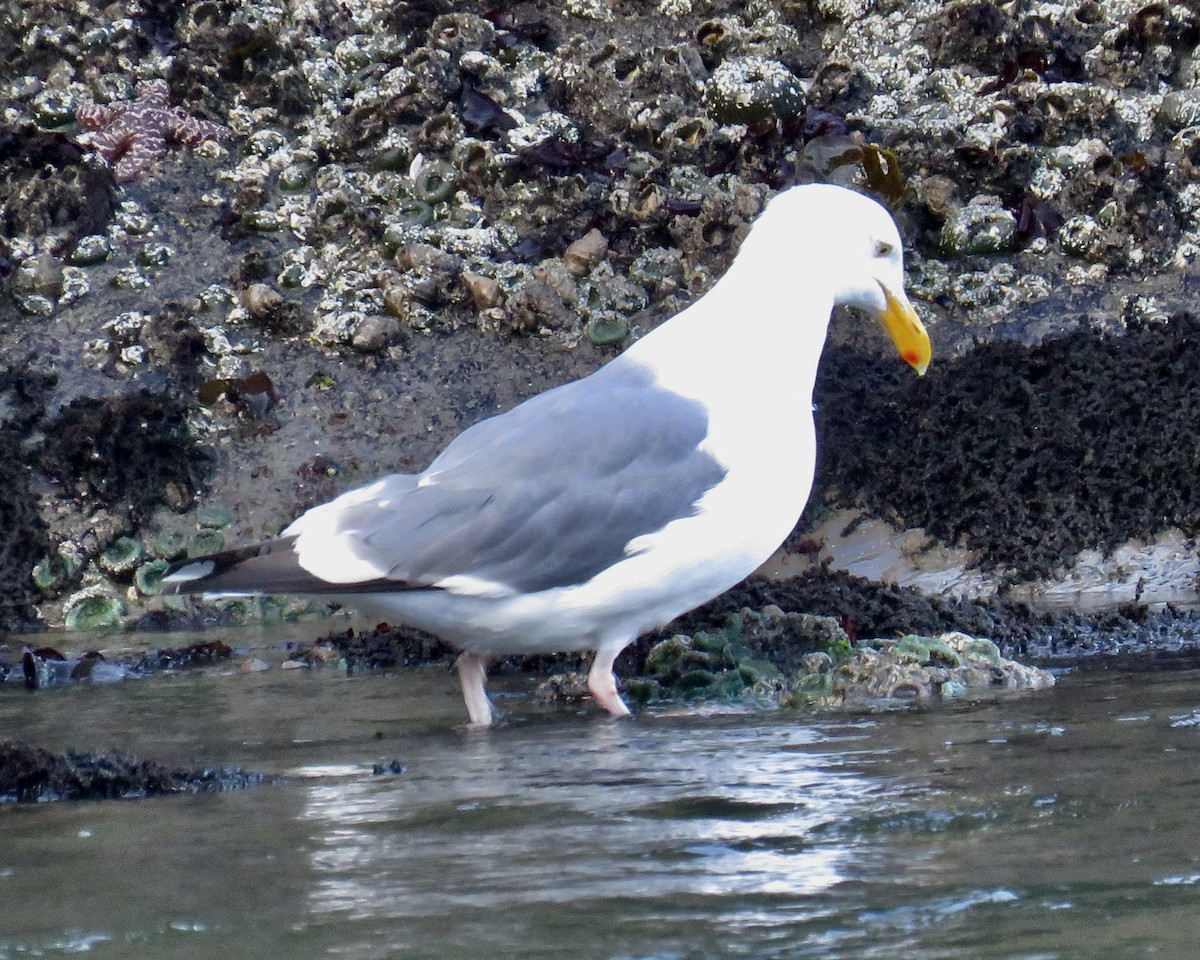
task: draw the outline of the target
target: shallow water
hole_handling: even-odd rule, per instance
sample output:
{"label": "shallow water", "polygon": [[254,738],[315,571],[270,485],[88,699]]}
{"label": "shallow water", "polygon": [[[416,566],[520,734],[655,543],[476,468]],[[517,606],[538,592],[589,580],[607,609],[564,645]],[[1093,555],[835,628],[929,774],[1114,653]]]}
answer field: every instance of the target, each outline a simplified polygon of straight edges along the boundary
{"label": "shallow water", "polygon": [[[216,795],[119,802],[0,807],[0,960],[87,952],[98,957],[263,958],[503,957],[665,960],[706,957],[791,958],[1034,958],[1195,957],[1200,947],[1200,762],[1200,677],[1191,673],[1066,677],[1054,691],[925,711],[829,719],[779,712],[745,714],[663,709],[618,722],[567,709],[535,711],[517,689],[501,699],[510,717],[499,729],[474,734],[457,727],[462,709],[453,678],[440,669],[355,677],[274,669],[246,675],[193,674],[30,694],[12,683],[0,686],[0,732],[54,749],[120,747],[169,764],[232,763],[284,776],[279,784]],[[405,763],[403,774],[372,775],[374,762]]]}

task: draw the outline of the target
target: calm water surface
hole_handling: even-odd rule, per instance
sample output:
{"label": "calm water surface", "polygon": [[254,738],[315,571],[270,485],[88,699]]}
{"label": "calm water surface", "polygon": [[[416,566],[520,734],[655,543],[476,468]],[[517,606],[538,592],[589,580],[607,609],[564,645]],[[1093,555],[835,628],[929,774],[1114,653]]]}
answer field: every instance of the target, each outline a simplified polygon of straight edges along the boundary
{"label": "calm water surface", "polygon": [[[283,776],[279,784],[219,795],[122,802],[0,807],[0,960],[73,954],[123,958],[498,957],[688,960],[692,958],[1192,958],[1200,956],[1200,694],[1196,673],[1068,677],[1054,691],[929,711],[829,719],[779,712],[742,714],[660,709],[618,722],[568,710],[536,712],[514,691],[500,702],[511,712],[505,726],[480,734],[456,728],[462,709],[453,677],[440,670],[354,677],[274,669],[244,676],[187,675],[29,695],[15,684],[0,685],[0,737],[18,736],[51,749],[120,747],[171,764],[232,763]],[[373,776],[372,764],[395,760],[408,766],[401,775]]]}

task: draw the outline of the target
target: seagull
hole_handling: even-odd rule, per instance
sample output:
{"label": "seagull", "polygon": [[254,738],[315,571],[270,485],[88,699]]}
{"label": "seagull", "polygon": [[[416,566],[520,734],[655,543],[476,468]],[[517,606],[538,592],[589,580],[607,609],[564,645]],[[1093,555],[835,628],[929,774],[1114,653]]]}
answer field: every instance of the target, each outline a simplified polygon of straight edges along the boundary
{"label": "seagull", "polygon": [[905,294],[901,238],[890,214],[874,200],[839,185],[810,184],[791,187],[771,199],[750,230],[728,271],[706,294],[590,375],[544,392],[461,432],[423,472],[390,474],[305,512],[273,540],[181,562],[164,577],[164,592],[228,597],[282,593],[313,596],[437,635],[460,651],[456,664],[471,726],[489,726],[495,716],[485,688],[487,663],[497,655],[593,651],[587,685],[596,703],[616,717],[629,714],[613,675],[614,660],[630,642],[727,590],[767,561],[793,529],[810,494],[817,454],[811,396],[833,306],[853,306],[877,317],[905,362],[923,375],[932,356],[929,336]]}

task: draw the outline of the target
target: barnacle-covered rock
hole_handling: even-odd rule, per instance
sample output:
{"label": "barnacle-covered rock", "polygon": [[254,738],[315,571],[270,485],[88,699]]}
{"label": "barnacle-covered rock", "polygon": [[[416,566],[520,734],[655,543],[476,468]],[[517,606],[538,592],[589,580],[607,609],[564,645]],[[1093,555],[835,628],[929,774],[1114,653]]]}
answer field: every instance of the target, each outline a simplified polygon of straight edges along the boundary
{"label": "barnacle-covered rock", "polygon": [[167,244],[155,242],[148,242],[137,251],[136,260],[140,265],[148,267],[161,267],[166,265],[174,254],[174,248]]}
{"label": "barnacle-covered rock", "polygon": [[834,618],[788,613],[770,606],[758,611],[746,609],[728,618],[724,630],[673,636],[654,645],[647,654],[643,671],[656,683],[656,696],[721,698],[765,695],[787,706],[869,708],[956,696],[973,689],[1040,689],[1054,684],[1051,674],[1004,659],[992,641],[957,633],[929,636],[908,635],[895,640],[866,640],[853,645]]}
{"label": "barnacle-covered rock", "polygon": [[536,332],[542,329],[562,329],[571,326],[575,318],[575,314],[559,289],[543,278],[531,275],[506,295],[503,309],[508,325],[517,332]]}
{"label": "barnacle-covered rock", "polygon": [[952,256],[968,256],[1000,253],[1013,248],[1017,230],[1017,221],[1013,213],[1003,207],[999,198],[992,196],[978,196],[948,215],[941,230],[941,241],[943,249]]}
{"label": "barnacle-covered rock", "polygon": [[68,262],[78,266],[92,266],[108,259],[112,252],[111,244],[106,236],[98,234],[90,234],[80,238],[68,255]]}
{"label": "barnacle-covered rock", "polygon": [[[114,433],[103,416],[64,432],[50,415],[20,447],[34,459],[44,431],[50,493],[39,506],[53,541],[79,543],[84,569],[102,569],[98,552],[120,532],[153,542],[143,525],[158,503],[187,512],[175,522],[190,530],[194,491],[231,502],[255,462],[228,427],[245,422],[194,408],[198,383],[246,376],[250,350],[288,386],[289,408],[273,457],[290,458],[297,436],[330,414],[290,376],[306,351],[336,351],[346,398],[369,395],[354,378],[378,367],[379,355],[418,330],[429,334],[412,374],[414,403],[434,403],[430,382],[462,366],[476,339],[523,329],[556,339],[555,348],[618,342],[692,301],[722,274],[764,198],[789,183],[817,179],[868,191],[895,207],[917,296],[936,305],[946,347],[958,356],[965,328],[983,341],[1002,325],[1019,343],[1090,311],[1092,288],[1069,290],[1063,280],[1111,279],[1105,289],[1200,262],[1200,135],[1195,14],[1182,5],[1089,0],[1065,10],[954,1],[922,6],[835,0],[699,4],[692,0],[595,6],[604,23],[544,4],[448,15],[449,3],[205,3],[115,21],[94,4],[72,8],[73,22],[38,1],[15,3],[0,163],[0,308],[7,297],[14,336],[47,343],[45,317],[62,316],[62,397],[47,409],[71,409],[73,364],[86,357],[85,378],[130,397],[143,387],[164,391],[126,422],[115,447],[83,440]],[[83,154],[66,111],[88,98],[102,104],[133,102],[139,78],[169,76],[171,103],[229,123],[240,145],[201,161],[174,151],[134,188],[116,188],[110,169]],[[756,63],[782,71],[784,102],[744,106],[715,96],[716,79]],[[206,313],[207,350],[194,323],[127,324],[133,301],[183,303],[185,315]],[[106,501],[121,521],[90,537],[60,517],[70,498]],[[373,414],[332,431],[367,472],[383,466],[368,443]],[[507,406],[510,352],[543,348],[520,342],[486,354],[484,379]],[[195,441],[234,445],[221,456],[243,466],[214,477],[186,453]],[[168,437],[152,423],[153,408],[176,400],[186,408],[187,430]],[[14,567],[26,594],[40,601],[28,572],[53,549],[42,541]],[[433,433],[408,436],[425,456],[453,433],[448,418]],[[588,369],[595,352],[586,349],[555,368],[562,378]],[[80,576],[38,567],[52,594]],[[1004,198],[985,218],[964,201],[976,194]],[[802,681],[830,695],[829,665]],[[155,474],[180,451],[189,462],[168,477]],[[250,250],[261,259],[255,272],[233,264]],[[147,41],[171,54],[169,63],[146,57]],[[157,441],[145,444],[133,424],[149,422]],[[922,642],[907,640],[896,655],[919,654]],[[294,505],[267,502],[261,509],[278,516]],[[1021,308],[1053,294],[1056,307]],[[252,536],[260,513],[240,518]],[[892,178],[872,176],[869,156]],[[1140,324],[1126,311],[1110,322]],[[210,190],[208,169],[224,182]]]}
{"label": "barnacle-covered rock", "polygon": [[[699,211],[693,216],[672,218],[668,226],[669,232],[693,270],[711,268],[714,276],[718,276],[728,265],[729,252],[736,249],[749,231],[750,225],[761,209],[770,191],[765,185],[745,182],[735,177],[713,179],[707,185]],[[721,259],[714,264],[712,256],[718,254]]]}
{"label": "barnacle-covered rock", "polygon": [[419,169],[413,179],[412,193],[416,199],[432,206],[450,199],[457,189],[458,170],[449,162],[438,160],[431,160],[421,164]]}
{"label": "barnacle-covered rock", "polygon": [[1170,91],[1164,96],[1159,109],[1158,120],[1170,130],[1179,130],[1200,125],[1200,90],[1196,89]]}
{"label": "barnacle-covered rock", "polygon": [[241,224],[250,230],[259,232],[268,233],[279,231],[284,225],[277,211],[264,208],[247,209],[240,217]]}
{"label": "barnacle-covered rock", "polygon": [[286,192],[296,192],[304,190],[309,186],[310,178],[310,172],[307,166],[303,164],[290,164],[280,171],[278,178],[279,189]]}
{"label": "barnacle-covered rock", "polygon": [[48,88],[38,93],[31,102],[31,111],[35,120],[41,128],[52,129],[66,125],[75,119],[75,100],[67,91],[56,88]]}
{"label": "barnacle-covered rock", "polygon": [[907,636],[894,641],[879,640],[860,645],[853,655],[833,669],[831,693],[848,705],[894,700],[922,700],[959,696],[970,690],[993,689],[1015,690],[1048,688],[1054,684],[1054,677],[1045,670],[1025,666],[1004,658],[992,641],[956,632],[936,637]]}
{"label": "barnacle-covered rock", "polygon": [[1058,240],[1063,250],[1070,254],[1087,260],[1098,261],[1103,259],[1109,245],[1104,228],[1095,218],[1087,215],[1080,215],[1071,218],[1062,224],[1058,232]]}
{"label": "barnacle-covered rock", "polygon": [[455,60],[447,50],[422,46],[406,56],[397,71],[393,71],[398,92],[392,104],[396,116],[401,119],[420,121],[438,114],[461,90],[461,79],[455,67]]}
{"label": "barnacle-covered rock", "polygon": [[589,699],[591,695],[587,684],[587,674],[580,672],[554,674],[541,681],[535,689],[533,698],[540,703],[560,705],[581,703]]}
{"label": "barnacle-covered rock", "polygon": [[581,280],[578,287],[578,304],[580,313],[584,320],[584,332],[589,341],[598,346],[622,341],[629,333],[630,318],[646,308],[648,301],[645,289],[615,272],[609,262],[603,262],[591,269],[587,277]]}
{"label": "barnacle-covered rock", "polygon": [[563,9],[571,15],[599,22],[610,22],[614,16],[611,7],[602,0],[564,0]]}
{"label": "barnacle-covered rock", "polygon": [[644,251],[638,255],[630,266],[628,275],[630,280],[639,284],[655,297],[664,297],[679,291],[684,284],[684,271],[679,256],[666,248],[656,247]]}
{"label": "barnacle-covered rock", "polygon": [[787,119],[797,115],[804,109],[805,97],[799,80],[783,63],[759,56],[748,56],[728,60],[715,69],[704,90],[704,103],[710,115],[720,123],[756,124],[768,120]]}
{"label": "barnacle-covered rock", "polygon": [[394,259],[396,264],[405,271],[404,282],[412,298],[426,306],[434,306],[463,300],[462,286],[458,283],[462,273],[463,261],[461,257],[426,243],[406,243],[397,249]]}
{"label": "barnacle-covered rock", "polygon": [[657,142],[665,157],[676,164],[687,164],[720,162],[736,150],[736,139],[727,136],[714,120],[704,116],[694,116],[685,114],[668,122],[658,134]]}
{"label": "barnacle-covered rock", "polygon": [[431,24],[428,33],[430,44],[440,50],[446,51],[460,63],[463,57],[495,49],[497,34],[496,26],[489,20],[472,13],[452,13],[438,16]]}

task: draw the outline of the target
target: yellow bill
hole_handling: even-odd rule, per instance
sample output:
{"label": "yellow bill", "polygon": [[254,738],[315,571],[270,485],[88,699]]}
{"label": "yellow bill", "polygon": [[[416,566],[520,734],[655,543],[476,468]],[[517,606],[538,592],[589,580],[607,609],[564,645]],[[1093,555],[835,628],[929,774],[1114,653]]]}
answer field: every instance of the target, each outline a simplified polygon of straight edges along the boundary
{"label": "yellow bill", "polygon": [[880,285],[886,301],[885,309],[878,314],[879,319],[891,337],[901,357],[920,375],[925,374],[931,359],[931,343],[927,331],[903,291],[895,293],[881,282]]}

